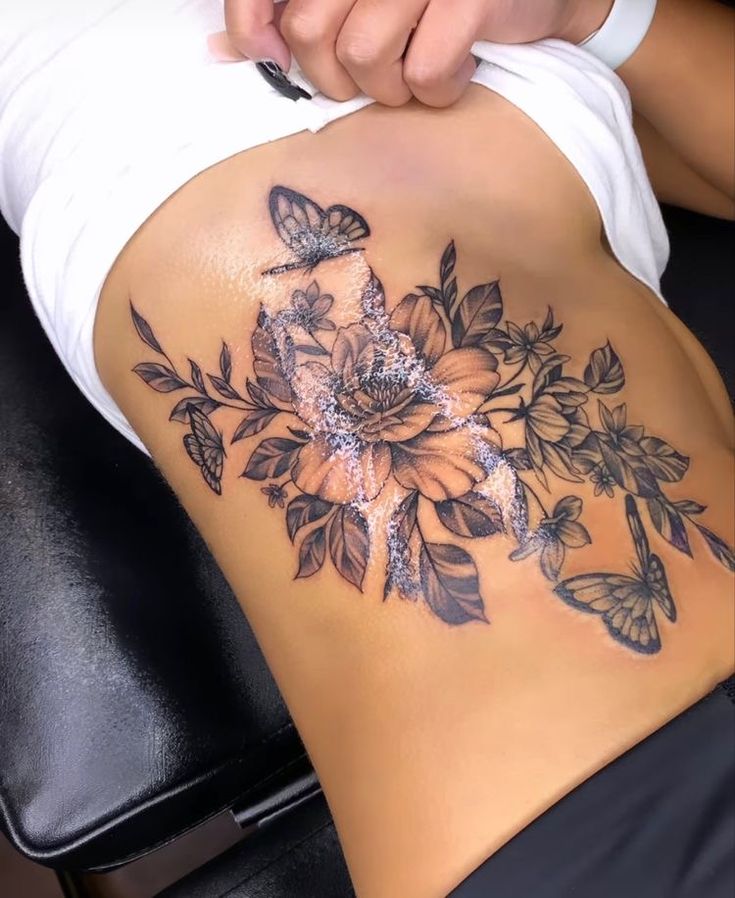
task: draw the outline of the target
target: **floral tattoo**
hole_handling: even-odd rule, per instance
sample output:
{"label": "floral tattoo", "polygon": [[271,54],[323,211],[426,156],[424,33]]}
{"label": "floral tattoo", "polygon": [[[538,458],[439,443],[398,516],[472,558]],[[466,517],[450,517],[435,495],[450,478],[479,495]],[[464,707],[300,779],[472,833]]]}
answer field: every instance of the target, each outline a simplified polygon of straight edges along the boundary
{"label": "floral tattoo", "polygon": [[[225,462],[249,442],[241,477],[262,483],[260,491],[271,509],[283,510],[288,538],[299,546],[296,579],[314,576],[329,559],[339,575],[360,590],[374,549],[382,539],[386,560],[384,596],[424,602],[437,617],[451,626],[488,621],[477,565],[469,549],[477,542],[504,536],[513,541],[512,562],[535,556],[555,595],[571,607],[597,616],[615,640],[636,652],[653,654],[662,648],[657,613],[673,624],[677,613],[662,560],[652,552],[638,505],[645,506],[652,529],[677,551],[691,557],[690,530],[698,532],[718,562],[735,571],[733,549],[699,521],[706,508],[694,500],[671,501],[664,489],[685,477],[690,460],[639,424],[629,423],[627,406],[609,400],[626,386],[623,365],[610,341],[593,350],[578,377],[571,358],[556,351],[562,328],[550,308],[544,320],[520,326],[505,318],[501,285],[496,279],[459,292],[455,243],[443,251],[436,285],[421,285],[390,308],[380,281],[371,268],[352,319],[339,323],[340,299],[322,291],[311,273],[320,263],[365,250],[353,244],[371,234],[365,218],[345,205],[323,208],[294,190],[276,186],[268,196],[273,226],[294,260],[263,271],[264,278],[302,269],[308,275],[284,308],[274,312],[261,307],[250,340],[253,358],[250,376],[236,373],[228,344],[221,344],[218,373],[207,373],[191,358],[188,373],[181,372],[166,354],[148,322],[130,305],[137,336],[163,361],[141,363],[133,369],[154,391],[185,394],[173,407],[169,419],[187,428],[182,445],[210,489],[220,495]],[[591,544],[581,497],[571,494],[549,503],[550,480],[592,484],[594,495],[623,501],[636,559],[632,574],[596,572],[561,580],[567,553]],[[519,423],[523,436],[517,446],[505,447],[495,424]],[[447,535],[443,542],[426,538],[427,522]],[[290,436],[259,436],[277,421]],[[233,422],[226,438],[213,421]]]}

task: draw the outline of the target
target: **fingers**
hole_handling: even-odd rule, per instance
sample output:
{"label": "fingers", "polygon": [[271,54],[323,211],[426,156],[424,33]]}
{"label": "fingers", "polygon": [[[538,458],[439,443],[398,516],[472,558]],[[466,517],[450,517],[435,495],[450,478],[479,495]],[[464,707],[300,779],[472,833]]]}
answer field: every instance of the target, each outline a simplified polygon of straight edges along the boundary
{"label": "fingers", "polygon": [[225,15],[229,40],[237,51],[254,60],[272,59],[287,71],[290,65],[292,52],[307,77],[320,91],[337,100],[348,100],[361,91],[382,103],[393,106],[403,105],[413,96],[429,106],[446,106],[455,102],[465,90],[476,68],[469,51],[487,14],[485,0],[306,0],[292,0],[275,8],[273,0],[225,0]]}
{"label": "fingers", "polygon": [[357,0],[345,21],[336,42],[336,55],[348,73],[363,92],[385,105],[398,106],[407,102],[412,96],[411,90],[404,80],[403,57],[413,31],[429,0]]}
{"label": "fingers", "polygon": [[403,66],[403,75],[405,82],[415,97],[426,105],[440,107],[451,105],[463,94],[475,71],[475,64],[470,52],[486,13],[486,3],[481,0],[431,0],[423,15],[413,36]]}
{"label": "fingers", "polygon": [[245,56],[255,61],[272,60],[278,63],[286,72],[290,68],[291,56],[289,49],[276,26],[273,0],[225,0],[225,19],[228,37],[235,48]]}
{"label": "fingers", "polygon": [[280,23],[281,31],[305,75],[318,89],[333,99],[342,101],[350,99],[359,93],[360,89],[342,64],[337,55],[336,45],[338,36],[355,0],[291,0],[285,10]]}

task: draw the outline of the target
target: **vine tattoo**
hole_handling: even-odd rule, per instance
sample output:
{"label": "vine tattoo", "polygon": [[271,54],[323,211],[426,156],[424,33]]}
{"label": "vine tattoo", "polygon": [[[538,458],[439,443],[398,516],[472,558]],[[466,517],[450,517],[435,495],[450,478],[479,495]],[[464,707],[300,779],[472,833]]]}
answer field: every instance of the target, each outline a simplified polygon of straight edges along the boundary
{"label": "vine tattoo", "polygon": [[[544,320],[520,326],[505,318],[501,285],[496,279],[459,292],[456,247],[451,241],[441,257],[437,284],[418,286],[390,309],[379,277],[369,268],[356,314],[339,323],[340,303],[310,275],[322,262],[364,250],[354,244],[371,234],[365,218],[343,204],[324,209],[294,190],[275,186],[268,197],[272,223],[293,260],[264,270],[264,278],[299,269],[309,275],[279,311],[260,310],[251,334],[252,372],[236,372],[228,344],[221,344],[218,373],[207,373],[191,358],[186,373],[175,367],[148,323],[131,304],[132,321],[139,337],[160,359],[136,365],[134,372],[156,392],[185,394],[174,405],[169,419],[187,428],[182,446],[210,489],[220,496],[225,463],[248,445],[241,477],[258,483],[269,508],[284,512],[288,538],[299,546],[296,579],[314,576],[330,560],[338,575],[361,590],[373,549],[382,539],[387,557],[384,596],[424,602],[439,619],[453,626],[489,620],[471,545],[503,535],[513,540],[512,562],[535,556],[555,595],[569,606],[598,617],[614,640],[637,653],[653,654],[662,648],[657,614],[675,623],[676,609],[662,560],[651,551],[646,525],[675,550],[691,557],[690,531],[697,532],[719,563],[735,571],[733,549],[700,522],[706,508],[694,500],[670,500],[665,487],[684,478],[690,460],[638,423],[629,423],[627,405],[610,399],[626,385],[622,361],[609,341],[592,351],[579,377],[570,356],[559,353],[555,344],[563,328],[550,308]],[[549,504],[550,480],[590,484],[596,496],[622,501],[637,560],[631,573],[597,572],[561,579],[567,554],[592,542],[583,520],[583,499],[571,493]],[[520,445],[505,447],[495,425],[520,422]],[[427,522],[447,535],[442,542],[426,538]],[[260,436],[278,421],[281,436]],[[226,438],[213,419],[232,423]]]}

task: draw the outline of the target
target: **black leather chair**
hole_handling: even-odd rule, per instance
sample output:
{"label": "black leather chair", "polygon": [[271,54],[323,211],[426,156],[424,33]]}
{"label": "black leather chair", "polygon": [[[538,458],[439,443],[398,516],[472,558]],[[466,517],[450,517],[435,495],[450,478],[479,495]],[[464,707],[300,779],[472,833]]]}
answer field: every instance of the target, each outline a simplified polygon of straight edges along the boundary
{"label": "black leather chair", "polygon": [[0,827],[24,856],[58,869],[106,870],[134,859],[227,808],[252,824],[318,789],[297,735],[244,616],[209,553],[152,464],[93,413],[64,372],[33,315],[21,280],[15,238],[2,226],[0,249],[4,287],[0,323]]}
{"label": "black leather chair", "polygon": [[[345,898],[353,894],[331,821],[306,755],[244,617],[204,545],[153,466],[97,416],[71,384],[35,321],[20,278],[15,239],[3,228],[0,238],[4,292],[0,314],[0,827],[23,855],[62,872],[66,895],[83,895],[70,870],[107,870],[145,854],[227,808],[255,834],[162,894],[159,898],[255,898]],[[696,331],[714,357],[734,394],[732,225],[676,211],[668,211],[674,256],[664,286],[674,309]]]}

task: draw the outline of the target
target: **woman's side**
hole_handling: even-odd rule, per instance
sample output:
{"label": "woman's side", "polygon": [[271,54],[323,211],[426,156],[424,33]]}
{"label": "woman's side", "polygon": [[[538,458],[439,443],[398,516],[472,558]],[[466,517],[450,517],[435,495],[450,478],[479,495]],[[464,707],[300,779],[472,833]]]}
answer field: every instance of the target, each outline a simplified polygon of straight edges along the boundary
{"label": "woman's side", "polygon": [[576,172],[533,123],[504,99],[474,86],[457,105],[440,113],[412,103],[398,111],[370,107],[315,134],[303,134],[235,156],[195,178],[158,210],[129,243],[106,282],[96,323],[96,355],[102,378],[212,548],[254,627],[323,782],[360,896],[442,896],[490,854],[569,790],[701,697],[733,671],[732,432],[729,403],[716,371],[700,345],[647,288],[622,269],[606,248],[597,207]]}

